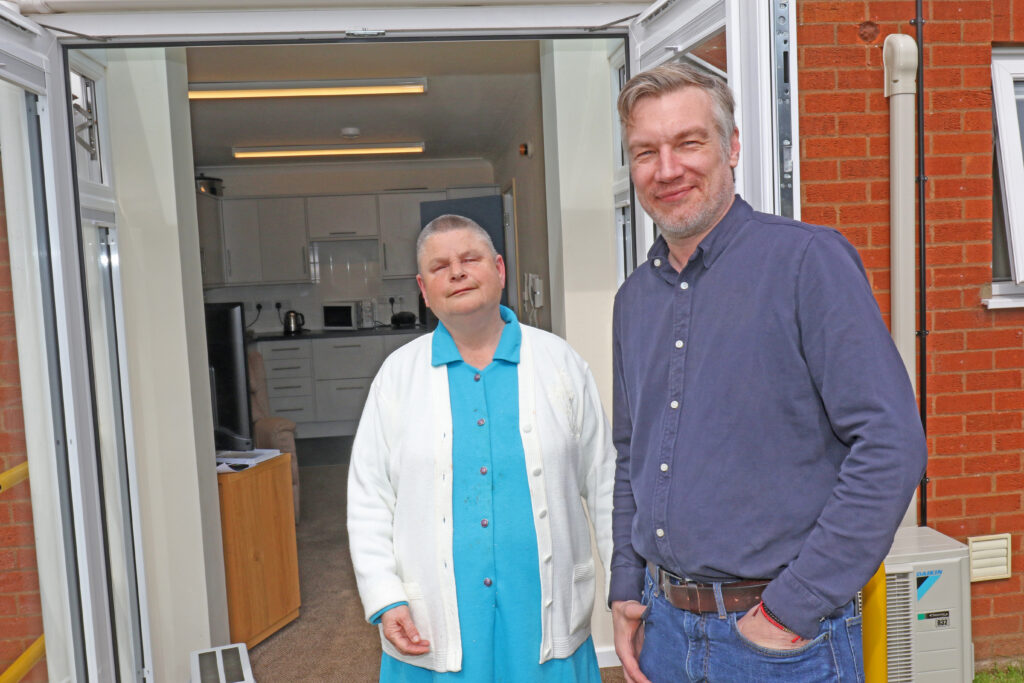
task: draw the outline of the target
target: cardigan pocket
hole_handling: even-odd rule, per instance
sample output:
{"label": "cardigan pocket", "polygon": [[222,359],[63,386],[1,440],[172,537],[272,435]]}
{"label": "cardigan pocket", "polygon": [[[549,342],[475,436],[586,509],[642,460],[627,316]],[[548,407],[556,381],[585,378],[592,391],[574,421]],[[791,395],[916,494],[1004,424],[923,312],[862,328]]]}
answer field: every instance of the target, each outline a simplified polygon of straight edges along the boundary
{"label": "cardigan pocket", "polygon": [[570,635],[589,628],[594,602],[596,573],[592,557],[588,562],[574,566],[573,571],[572,599],[569,631]]}
{"label": "cardigan pocket", "polygon": [[409,609],[415,626],[421,638],[433,642],[430,617],[425,599],[422,591],[418,583],[414,582],[403,582],[403,586],[409,605]]}

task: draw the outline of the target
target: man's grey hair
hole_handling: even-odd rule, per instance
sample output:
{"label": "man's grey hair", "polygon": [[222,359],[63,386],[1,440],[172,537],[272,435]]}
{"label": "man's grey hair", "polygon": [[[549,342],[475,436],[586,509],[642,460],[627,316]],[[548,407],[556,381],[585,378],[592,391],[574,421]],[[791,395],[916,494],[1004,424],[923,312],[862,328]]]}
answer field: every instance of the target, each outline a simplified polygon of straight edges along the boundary
{"label": "man's grey hair", "polygon": [[416,256],[418,269],[422,269],[421,260],[423,255],[425,242],[433,235],[456,230],[468,230],[474,233],[483,240],[491,256],[496,257],[497,253],[490,235],[476,222],[463,216],[452,214],[445,214],[432,220],[421,230],[416,243]]}
{"label": "man's grey hair", "polygon": [[732,134],[736,127],[734,111],[735,107],[733,94],[727,83],[720,78],[688,64],[675,62],[661,65],[633,76],[625,85],[619,95],[617,104],[623,135],[624,143],[627,139],[627,131],[632,119],[633,112],[638,102],[647,97],[660,97],[687,88],[697,88],[707,93],[711,99],[716,127],[724,154],[727,158],[730,153]]}

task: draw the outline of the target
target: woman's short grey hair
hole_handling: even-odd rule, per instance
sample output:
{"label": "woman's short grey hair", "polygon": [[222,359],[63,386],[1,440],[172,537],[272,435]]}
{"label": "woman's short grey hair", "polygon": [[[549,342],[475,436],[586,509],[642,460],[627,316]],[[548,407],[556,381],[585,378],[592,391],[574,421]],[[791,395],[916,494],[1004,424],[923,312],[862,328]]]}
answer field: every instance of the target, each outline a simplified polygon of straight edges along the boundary
{"label": "woman's short grey hair", "polygon": [[472,220],[463,216],[451,214],[445,214],[432,220],[421,230],[416,243],[416,255],[418,267],[420,265],[425,243],[428,238],[435,234],[458,230],[468,230],[474,233],[484,241],[491,256],[498,256],[490,235],[479,224]]}
{"label": "woman's short grey hair", "polygon": [[725,156],[729,156],[732,134],[735,129],[734,98],[728,85],[720,78],[688,64],[675,62],[661,65],[633,76],[624,86],[618,97],[617,106],[625,141],[635,107],[644,97],[660,97],[687,88],[697,88],[707,93],[711,99],[714,112],[715,124]]}

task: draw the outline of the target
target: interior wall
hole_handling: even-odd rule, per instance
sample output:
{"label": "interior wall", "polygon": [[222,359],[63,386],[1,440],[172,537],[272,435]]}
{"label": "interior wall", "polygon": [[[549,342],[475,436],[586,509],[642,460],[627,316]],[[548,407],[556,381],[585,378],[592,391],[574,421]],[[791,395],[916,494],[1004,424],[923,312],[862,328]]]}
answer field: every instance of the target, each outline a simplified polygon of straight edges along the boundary
{"label": "interior wall", "polygon": [[196,216],[194,202],[185,56],[183,49],[136,48],[108,51],[108,103],[120,249],[127,358],[132,402],[130,407],[139,480],[143,549],[153,651],[152,664],[155,680],[187,680],[190,651],[228,642],[224,575],[209,398]]}
{"label": "interior wall", "polygon": [[[507,144],[503,153],[495,159],[494,168],[495,183],[503,190],[515,181],[515,205],[518,252],[519,289],[522,293],[522,273],[535,273],[546,282],[545,306],[538,310],[537,326],[551,331],[550,280],[548,253],[548,237],[544,137],[541,96],[541,81],[539,73],[536,77],[535,99],[532,103],[517,110],[521,117],[509,121],[506,126],[508,133]],[[528,144],[531,150],[529,155],[521,155],[519,145]]]}
{"label": "interior wall", "polygon": [[441,190],[451,187],[494,184],[494,172],[490,163],[482,159],[475,160],[380,162],[358,163],[272,164],[236,166],[202,167],[195,171],[224,180],[224,197],[375,193],[394,190]]}
{"label": "interior wall", "polygon": [[[547,206],[553,330],[565,338],[590,365],[607,415],[611,415],[612,375],[612,308],[617,285],[617,259],[614,216],[612,100],[608,41],[558,40],[541,42],[541,72],[544,97],[543,114],[547,176]],[[602,666],[615,663],[611,615],[599,597],[593,617],[594,640]],[[604,596],[603,580],[598,595]]]}

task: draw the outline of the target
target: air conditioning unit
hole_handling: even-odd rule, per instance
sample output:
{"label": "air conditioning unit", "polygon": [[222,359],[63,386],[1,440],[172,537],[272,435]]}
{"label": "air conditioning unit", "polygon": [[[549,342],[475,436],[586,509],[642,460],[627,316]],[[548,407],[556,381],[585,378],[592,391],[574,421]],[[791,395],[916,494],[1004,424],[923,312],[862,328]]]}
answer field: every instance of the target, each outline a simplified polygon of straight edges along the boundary
{"label": "air conditioning unit", "polygon": [[887,633],[888,679],[889,683],[971,683],[974,677],[974,657],[971,630],[968,547],[930,528],[909,526],[899,528],[885,563],[887,607]]}

